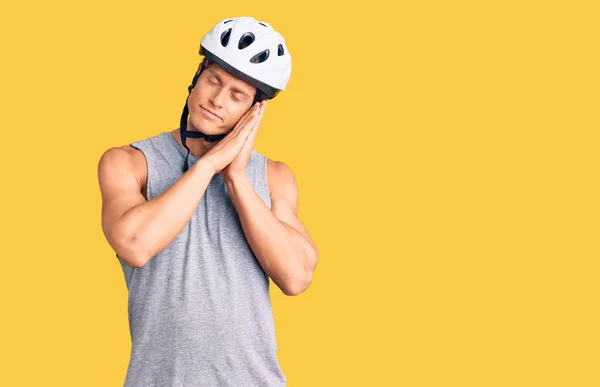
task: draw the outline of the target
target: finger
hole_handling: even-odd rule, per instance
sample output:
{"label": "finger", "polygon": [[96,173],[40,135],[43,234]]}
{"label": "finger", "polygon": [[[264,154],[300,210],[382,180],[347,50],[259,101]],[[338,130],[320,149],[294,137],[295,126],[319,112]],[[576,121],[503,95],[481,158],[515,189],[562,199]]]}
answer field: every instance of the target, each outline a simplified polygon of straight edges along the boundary
{"label": "finger", "polygon": [[248,124],[245,129],[244,134],[245,132],[244,138],[247,138],[254,129],[259,121],[259,117],[258,114],[254,116],[252,120],[248,122]]}
{"label": "finger", "polygon": [[248,136],[244,141],[244,142],[241,147],[239,152],[245,155],[248,155],[253,147],[254,140],[256,135],[257,130],[252,130]]}
{"label": "finger", "polygon": [[240,141],[244,142],[256,124],[256,123],[258,119],[258,112],[254,112],[249,118],[242,128],[238,135],[235,137],[240,139]]}
{"label": "finger", "polygon": [[242,119],[246,120],[251,117],[251,116],[256,109],[257,108],[257,104],[255,104],[249,108],[244,114],[242,118]]}
{"label": "finger", "polygon": [[258,129],[262,121],[262,119],[264,115],[264,111],[265,105],[263,100],[263,103],[261,103],[260,111],[259,111],[257,119],[254,125],[253,124],[253,129]]}
{"label": "finger", "polygon": [[262,116],[263,118],[266,107],[266,100],[261,102],[259,118],[261,122],[262,120]]}
{"label": "finger", "polygon": [[251,112],[246,112],[238,121],[235,125],[231,132],[232,136],[233,137],[237,136],[240,132],[251,115],[247,114]]}
{"label": "finger", "polygon": [[240,120],[239,124],[239,129],[242,130],[248,123],[248,122],[252,120],[253,116],[257,113],[259,106],[260,105],[256,104],[246,112],[242,120]]}
{"label": "finger", "polygon": [[246,132],[251,131],[254,126],[259,118],[260,113],[259,109],[260,109],[258,105],[252,113],[250,117],[245,124],[243,130]]}
{"label": "finger", "polygon": [[246,143],[251,142],[252,144],[254,140],[258,131],[259,122],[257,122],[251,131],[246,140]]}
{"label": "finger", "polygon": [[264,115],[264,113],[266,109],[266,101],[263,101],[262,108],[261,106],[260,118],[262,122],[262,118]]}
{"label": "finger", "polygon": [[257,128],[258,123],[256,123],[249,132],[248,136],[245,139],[240,151],[247,155],[250,153],[253,147],[253,144],[258,131]]}
{"label": "finger", "polygon": [[244,125],[250,117],[251,115],[254,110],[255,106],[252,106],[246,111],[234,126],[231,132],[233,134],[235,134],[240,131],[240,130]]}
{"label": "finger", "polygon": [[250,108],[238,122],[235,126],[231,133],[232,137],[236,137],[242,132],[243,132],[246,126],[252,119],[253,115],[254,114],[256,109],[256,104],[254,107]]}

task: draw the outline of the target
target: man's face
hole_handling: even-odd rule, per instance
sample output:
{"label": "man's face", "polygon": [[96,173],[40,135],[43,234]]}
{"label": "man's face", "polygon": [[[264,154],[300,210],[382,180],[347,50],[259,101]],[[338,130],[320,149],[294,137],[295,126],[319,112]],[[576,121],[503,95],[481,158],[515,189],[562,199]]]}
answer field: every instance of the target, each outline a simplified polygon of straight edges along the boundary
{"label": "man's face", "polygon": [[[219,134],[228,133],[251,106],[256,92],[256,88],[226,71],[215,63],[211,63],[202,73],[196,83],[188,99],[188,108],[192,125],[206,134]],[[217,115],[215,117],[211,112]]]}

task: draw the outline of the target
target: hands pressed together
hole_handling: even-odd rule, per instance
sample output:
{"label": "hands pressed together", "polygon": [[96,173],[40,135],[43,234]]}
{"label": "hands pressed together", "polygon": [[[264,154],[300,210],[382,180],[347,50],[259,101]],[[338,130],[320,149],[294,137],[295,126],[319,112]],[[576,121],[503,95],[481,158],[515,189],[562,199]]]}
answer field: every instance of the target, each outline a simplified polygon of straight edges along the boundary
{"label": "hands pressed together", "polygon": [[258,102],[245,113],[235,126],[232,131],[208,152],[202,158],[207,160],[214,168],[214,174],[218,173],[225,178],[231,178],[236,176],[245,174],[249,158],[252,152],[254,140],[258,131],[266,106],[266,101]]}

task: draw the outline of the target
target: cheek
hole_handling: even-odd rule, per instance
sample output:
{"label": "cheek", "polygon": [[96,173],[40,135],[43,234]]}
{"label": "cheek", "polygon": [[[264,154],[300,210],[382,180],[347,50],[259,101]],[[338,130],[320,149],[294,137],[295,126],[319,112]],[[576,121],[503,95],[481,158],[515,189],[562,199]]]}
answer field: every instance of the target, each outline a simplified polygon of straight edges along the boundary
{"label": "cheek", "polygon": [[230,111],[230,116],[233,123],[234,124],[238,122],[244,115],[247,111],[247,109],[243,108],[238,108],[231,112]]}
{"label": "cheek", "polygon": [[207,97],[205,96],[206,92],[201,90],[197,90],[195,87],[190,94],[189,96],[188,103],[188,108],[191,112],[193,111],[200,112],[200,108],[199,105],[201,105],[206,106],[207,102]]}
{"label": "cheek", "polygon": [[192,99],[196,101],[198,101],[202,99],[204,94],[205,94],[199,85],[197,85],[192,91],[190,95],[190,99]]}

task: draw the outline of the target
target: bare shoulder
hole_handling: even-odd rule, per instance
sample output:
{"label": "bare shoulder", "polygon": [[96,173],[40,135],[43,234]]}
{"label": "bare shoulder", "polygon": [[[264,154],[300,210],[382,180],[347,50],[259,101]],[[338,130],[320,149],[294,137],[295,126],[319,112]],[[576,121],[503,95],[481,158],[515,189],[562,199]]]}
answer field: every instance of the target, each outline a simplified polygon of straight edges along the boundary
{"label": "bare shoulder", "polygon": [[267,176],[268,186],[271,198],[278,196],[283,196],[292,201],[297,200],[297,183],[293,172],[289,166],[283,162],[267,158]]}
{"label": "bare shoulder", "polygon": [[113,169],[129,170],[134,176],[144,197],[146,198],[147,168],[147,164],[144,154],[139,150],[129,145],[124,145],[110,148],[103,153],[100,159],[98,168],[99,174],[106,173],[106,171]]}

